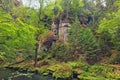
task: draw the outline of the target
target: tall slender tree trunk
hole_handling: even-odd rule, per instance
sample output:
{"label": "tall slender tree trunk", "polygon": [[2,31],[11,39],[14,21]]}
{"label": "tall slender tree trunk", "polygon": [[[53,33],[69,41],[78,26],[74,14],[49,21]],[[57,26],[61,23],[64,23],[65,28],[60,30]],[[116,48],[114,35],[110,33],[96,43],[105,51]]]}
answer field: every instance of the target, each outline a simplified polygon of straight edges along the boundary
{"label": "tall slender tree trunk", "polygon": [[37,42],[35,46],[36,46],[35,51],[35,60],[34,63],[35,61],[34,67],[37,67],[37,62],[38,50],[38,36],[36,36],[36,40]]}
{"label": "tall slender tree trunk", "polygon": [[[36,35],[36,39],[37,43],[36,43],[35,56],[35,62],[34,67],[37,67],[37,61],[38,53],[40,53],[41,45],[39,37],[39,31]],[[41,24],[41,17],[42,13],[43,3],[44,0],[39,0],[40,6],[38,17],[39,18],[38,22],[37,26],[38,24],[38,29],[39,27],[40,22]]]}
{"label": "tall slender tree trunk", "polygon": [[95,17],[93,13],[92,17],[93,21],[92,23],[92,27],[95,28]]}
{"label": "tall slender tree trunk", "polygon": [[67,7],[67,14],[66,18],[68,19],[69,15],[69,11]]}
{"label": "tall slender tree trunk", "polygon": [[36,44],[35,57],[35,62],[34,66],[37,67],[37,59],[38,55],[40,52],[41,47],[41,43],[38,39],[38,42]]}

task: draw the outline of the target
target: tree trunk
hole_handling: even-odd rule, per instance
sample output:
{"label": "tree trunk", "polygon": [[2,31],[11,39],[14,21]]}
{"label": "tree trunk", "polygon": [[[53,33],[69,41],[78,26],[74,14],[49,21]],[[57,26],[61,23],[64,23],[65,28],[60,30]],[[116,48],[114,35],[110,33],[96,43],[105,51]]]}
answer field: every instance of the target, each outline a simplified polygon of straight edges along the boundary
{"label": "tree trunk", "polygon": [[92,23],[92,27],[95,28],[95,18],[93,13],[92,17],[93,21]]}
{"label": "tree trunk", "polygon": [[36,45],[35,54],[35,62],[34,67],[37,67],[37,61],[38,51],[38,47],[39,45],[37,41]]}
{"label": "tree trunk", "polygon": [[[39,40],[39,31],[36,35],[36,39],[37,43],[36,43],[35,56],[35,62],[34,67],[37,67],[37,61],[38,53],[40,52],[41,44]],[[38,19],[38,28],[39,26],[39,25],[41,22],[40,23],[41,19],[42,11],[43,5],[43,1],[45,0],[39,0],[40,6],[38,17],[39,21]]]}

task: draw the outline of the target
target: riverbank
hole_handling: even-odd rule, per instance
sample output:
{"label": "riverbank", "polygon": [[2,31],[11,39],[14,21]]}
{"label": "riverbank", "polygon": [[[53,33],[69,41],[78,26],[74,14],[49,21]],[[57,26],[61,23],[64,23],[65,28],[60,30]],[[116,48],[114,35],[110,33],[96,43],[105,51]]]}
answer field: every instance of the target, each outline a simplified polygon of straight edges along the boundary
{"label": "riverbank", "polygon": [[34,61],[32,60],[27,60],[18,64],[15,64],[7,66],[5,64],[4,68],[5,67],[12,70],[16,70],[21,72],[32,73],[40,74],[44,76],[52,75],[53,78],[57,79],[68,80],[72,80],[73,78],[77,80],[99,80],[97,79],[102,80],[119,80],[120,78],[120,65],[105,64],[101,63],[92,65],[90,65],[84,62],[78,61],[72,61],[64,62],[60,62],[54,59],[49,59],[45,58],[45,59],[38,61],[38,65],[35,69],[34,65]]}
{"label": "riverbank", "polygon": [[22,71],[16,70],[5,68],[0,68],[0,80],[55,80],[51,75],[47,76],[44,76],[40,74],[31,73]]}

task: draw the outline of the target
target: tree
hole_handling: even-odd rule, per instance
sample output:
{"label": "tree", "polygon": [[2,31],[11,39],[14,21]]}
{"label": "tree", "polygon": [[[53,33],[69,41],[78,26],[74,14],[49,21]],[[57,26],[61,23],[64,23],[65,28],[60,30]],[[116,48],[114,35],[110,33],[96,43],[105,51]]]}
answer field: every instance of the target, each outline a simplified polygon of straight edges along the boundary
{"label": "tree", "polygon": [[118,7],[115,9],[118,11],[114,11],[114,10],[110,13],[111,12],[107,13],[106,12],[106,17],[103,18],[100,22],[98,30],[98,34],[99,32],[103,38],[103,40],[105,44],[106,45],[111,48],[119,50],[119,45],[118,47],[119,43],[120,45],[118,37],[119,35],[119,28],[120,22],[119,24],[120,19],[119,21],[120,11],[119,7],[120,7],[119,5],[120,3],[119,1],[116,1],[113,6],[114,6]]}
{"label": "tree", "polygon": [[71,2],[70,9],[71,12],[73,18],[74,17],[79,14],[80,9],[84,6],[84,4],[83,0],[71,0],[70,4]]}
{"label": "tree", "polygon": [[2,8],[4,10],[8,12],[9,12],[15,7],[22,5],[22,4],[21,0],[17,1],[19,0],[0,0],[0,5]]}
{"label": "tree", "polygon": [[98,27],[99,18],[100,20],[103,15],[104,17],[105,7],[103,4],[104,3],[106,3],[101,1],[102,0],[96,0],[98,1],[94,0],[84,0],[84,6],[81,10],[82,14],[81,12],[81,15],[86,16],[90,16],[92,18],[90,24],[88,26],[92,28],[92,30],[94,30],[95,31]]}
{"label": "tree", "polygon": [[68,20],[69,16],[70,10],[72,4],[72,0],[62,0],[62,8],[64,9],[64,13],[66,13],[66,17]]}
{"label": "tree", "polygon": [[33,55],[34,51],[34,46],[36,42],[35,39],[34,34],[35,36],[36,28],[25,23],[23,23],[18,17],[16,24],[14,21],[12,17],[9,13],[4,12],[0,12],[0,15],[3,15],[1,16],[0,17],[0,43],[1,41],[0,52],[2,53],[6,53],[3,55],[9,59],[12,58],[16,58],[15,56],[19,55],[20,53],[20,55],[25,57],[26,54],[26,57],[30,55]]}
{"label": "tree", "polygon": [[97,40],[95,36],[94,36],[92,31],[90,30],[92,29],[86,28],[82,28],[79,23],[77,16],[76,19],[73,25],[74,26],[71,26],[69,38],[69,43],[71,44],[72,50],[71,50],[73,54],[77,54],[75,53],[80,54],[82,54],[80,53],[87,55],[85,57],[87,61],[91,63],[91,62],[94,63],[94,60],[97,60],[97,55],[98,55],[100,50],[98,41]]}
{"label": "tree", "polygon": [[37,10],[36,10],[32,8],[26,7],[22,5],[17,7],[16,7],[12,9],[11,14],[15,21],[17,18],[18,18],[24,22],[28,24],[33,26],[37,26],[36,23],[37,25],[38,17],[36,16],[37,14]]}
{"label": "tree", "polygon": [[45,0],[39,0],[40,6],[39,11],[37,17],[38,15],[38,19],[37,24],[36,24],[39,30],[38,31],[36,34],[35,38],[36,37],[37,44],[36,42],[35,56],[35,62],[34,66],[37,67],[37,57],[40,52],[41,48],[40,36],[42,33],[46,33],[45,32],[44,22],[43,24],[41,21],[43,15],[43,11],[44,3]]}

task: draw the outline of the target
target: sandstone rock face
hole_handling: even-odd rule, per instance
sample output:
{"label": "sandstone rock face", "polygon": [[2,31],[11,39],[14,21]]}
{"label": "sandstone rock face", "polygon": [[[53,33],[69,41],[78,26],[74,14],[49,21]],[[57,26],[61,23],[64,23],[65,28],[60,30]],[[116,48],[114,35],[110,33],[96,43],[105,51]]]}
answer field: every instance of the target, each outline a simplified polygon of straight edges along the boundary
{"label": "sandstone rock face", "polygon": [[54,37],[61,42],[65,42],[69,39],[67,38],[68,34],[68,29],[71,25],[69,21],[70,20],[60,20],[59,24],[58,25],[58,26],[53,22],[51,26],[51,30],[54,34]]}

